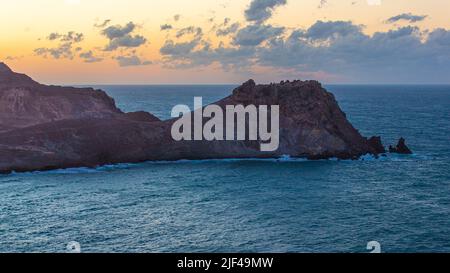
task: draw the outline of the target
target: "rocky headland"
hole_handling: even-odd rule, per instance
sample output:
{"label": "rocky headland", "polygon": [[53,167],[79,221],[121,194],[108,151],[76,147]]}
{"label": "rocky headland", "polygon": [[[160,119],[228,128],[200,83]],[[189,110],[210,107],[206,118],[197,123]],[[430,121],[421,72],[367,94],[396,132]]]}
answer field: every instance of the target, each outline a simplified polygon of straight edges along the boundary
{"label": "rocky headland", "polygon": [[318,81],[288,81],[275,84],[257,85],[251,79],[234,90],[231,95],[215,103],[223,108],[227,105],[280,105],[280,137],[279,148],[272,152],[260,152],[258,141],[174,141],[171,136],[171,128],[176,119],[162,121],[150,113],[144,112],[125,113],[116,107],[114,100],[103,91],[90,88],[78,88],[42,85],[36,82],[26,75],[13,72],[8,66],[0,62],[0,173],[17,172],[77,167],[94,167],[107,164],[124,163],[134,163],[146,161],[192,159],[255,158],[274,158],[286,155],[314,159],[338,158],[343,159],[356,159],[365,154],[379,155],[386,152],[380,137],[364,138],[351,124],[331,93],[327,92]]}

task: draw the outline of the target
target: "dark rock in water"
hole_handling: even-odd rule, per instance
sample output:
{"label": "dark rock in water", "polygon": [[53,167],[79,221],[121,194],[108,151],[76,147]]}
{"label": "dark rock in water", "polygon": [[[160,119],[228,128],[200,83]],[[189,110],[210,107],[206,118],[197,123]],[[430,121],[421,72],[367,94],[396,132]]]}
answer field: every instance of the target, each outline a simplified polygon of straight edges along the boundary
{"label": "dark rock in water", "polygon": [[381,137],[377,136],[373,136],[375,137],[372,137],[368,140],[369,144],[373,149],[375,154],[382,154],[386,153],[386,150],[382,143]]}
{"label": "dark rock in water", "polygon": [[389,147],[389,151],[390,153],[405,154],[412,154],[413,152],[407,147],[406,142],[404,138],[400,138],[396,147],[392,147],[392,146]]}
{"label": "dark rock in water", "polygon": [[114,100],[101,90],[41,85],[25,75],[12,72],[6,65],[0,64],[0,172],[44,170],[74,167],[92,167],[106,164],[121,163],[131,163],[155,160],[249,158],[274,158],[286,155],[314,159],[336,158],[347,159],[356,159],[365,154],[377,154],[385,152],[380,138],[376,137],[368,139],[362,136],[350,123],[338,105],[333,95],[325,90],[318,81],[287,81],[282,84],[257,85],[252,79],[235,89],[231,95],[215,103],[224,110],[226,105],[280,105],[280,131],[279,148],[272,152],[260,152],[260,141],[176,141],[171,138],[171,126],[177,119],[162,121],[147,112],[124,113],[116,107]]}

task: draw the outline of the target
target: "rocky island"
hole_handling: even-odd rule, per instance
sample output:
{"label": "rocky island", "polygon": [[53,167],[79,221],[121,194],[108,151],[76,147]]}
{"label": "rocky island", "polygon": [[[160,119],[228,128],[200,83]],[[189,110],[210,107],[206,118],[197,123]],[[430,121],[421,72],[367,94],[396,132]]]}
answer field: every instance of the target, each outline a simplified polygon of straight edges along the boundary
{"label": "rocky island", "polygon": [[24,74],[14,73],[5,63],[0,63],[0,173],[18,172],[78,167],[94,167],[107,164],[122,163],[134,163],[146,161],[192,159],[255,158],[277,158],[285,155],[315,159],[337,158],[342,159],[356,159],[365,154],[377,155],[386,152],[379,137],[364,138],[351,124],[331,93],[327,92],[318,81],[288,81],[275,84],[257,85],[251,79],[234,90],[231,95],[215,103],[221,107],[228,105],[279,105],[280,110],[279,117],[280,127],[279,148],[272,152],[260,152],[259,141],[174,141],[171,136],[171,126],[177,119],[162,121],[150,113],[144,112],[125,113],[116,107],[114,100],[103,91],[90,88],[79,88],[41,85]]}

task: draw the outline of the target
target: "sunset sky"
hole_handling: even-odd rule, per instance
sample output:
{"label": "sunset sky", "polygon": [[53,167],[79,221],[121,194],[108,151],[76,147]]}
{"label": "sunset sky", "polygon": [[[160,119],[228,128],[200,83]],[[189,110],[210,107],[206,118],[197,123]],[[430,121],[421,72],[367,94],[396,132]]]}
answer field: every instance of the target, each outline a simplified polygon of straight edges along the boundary
{"label": "sunset sky", "polygon": [[1,0],[0,17],[0,60],[6,63],[14,70],[26,73],[42,83],[67,84],[133,84],[238,83],[250,78],[263,82],[285,79],[317,79],[327,83],[450,83],[450,0],[210,0]]}

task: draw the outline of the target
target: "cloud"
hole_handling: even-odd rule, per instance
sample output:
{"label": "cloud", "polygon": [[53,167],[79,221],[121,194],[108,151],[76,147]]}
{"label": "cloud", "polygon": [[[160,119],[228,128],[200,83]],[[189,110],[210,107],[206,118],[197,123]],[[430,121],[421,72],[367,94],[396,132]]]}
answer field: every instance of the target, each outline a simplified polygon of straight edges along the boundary
{"label": "cloud", "polygon": [[23,55],[21,56],[7,56],[5,59],[9,61],[13,61],[22,59],[24,57]]}
{"label": "cloud", "polygon": [[[64,34],[61,34],[57,32],[50,33],[46,38],[47,40],[60,43],[55,47],[46,47],[36,48],[34,51],[35,54],[46,58],[49,57],[56,59],[64,59],[62,58],[72,59],[77,56],[86,63],[93,63],[102,61],[105,58],[97,56],[92,50],[82,52],[82,47],[76,45],[84,40],[84,34],[71,31]],[[101,34],[105,36],[109,41],[107,45],[103,49],[103,51],[111,51],[121,48],[129,49],[138,47],[146,43],[148,41],[144,36],[133,33],[136,31],[137,27],[132,21],[124,25],[115,25],[106,27],[110,22],[110,20],[106,20],[102,23],[95,26],[102,27]],[[137,56],[135,51],[128,51],[130,55],[115,57],[120,66],[143,65],[147,65],[151,63],[151,61],[143,60]],[[103,56],[108,53],[103,52]]]}
{"label": "cloud", "polygon": [[339,36],[345,36],[353,34],[359,34],[362,30],[362,26],[358,25],[354,25],[351,21],[333,21],[325,22],[320,20],[313,24],[305,33],[298,33],[302,36],[310,39],[319,40],[325,40],[335,38]]}
{"label": "cloud", "polygon": [[269,39],[276,37],[280,35],[284,32],[284,27],[274,27],[270,25],[249,25],[244,28],[240,29],[235,36],[233,42],[234,44],[244,46],[256,46]]}
{"label": "cloud", "polygon": [[[240,47],[234,48],[221,47],[214,49],[208,49],[209,55],[209,61],[219,63],[227,71],[237,71],[248,70],[252,66],[254,61],[253,58],[255,54],[255,48],[251,47]],[[194,60],[199,57],[198,54],[193,54]]]}
{"label": "cloud", "polygon": [[[294,68],[298,71],[325,72],[353,82],[371,82],[375,81],[388,82],[432,81],[438,79],[445,79],[450,72],[450,34],[449,30],[439,29],[432,31],[424,41],[425,33],[420,31],[417,27],[408,26],[384,32],[378,32],[371,36],[364,34],[361,27],[347,22],[337,21],[339,22],[318,22],[306,30],[296,30],[286,39],[279,38],[270,41],[267,47],[259,47],[256,55],[257,63],[264,66],[292,69]],[[326,25],[331,30],[323,31],[316,31]],[[328,43],[321,43],[325,38]]]}
{"label": "cloud", "polygon": [[47,38],[47,39],[52,41],[58,39],[60,36],[60,34],[56,33],[51,33]]}
{"label": "cloud", "polygon": [[189,27],[183,28],[179,30],[176,34],[176,38],[180,38],[184,36],[184,35],[191,34],[196,34],[194,35],[198,37],[200,36],[204,33],[203,32],[202,28],[198,27],[190,26]]}
{"label": "cloud", "polygon": [[[160,53],[163,58],[162,62],[165,67],[172,68],[190,68],[206,66],[216,63],[220,64],[224,70],[228,71],[233,70],[243,70],[249,67],[253,61],[252,57],[255,53],[255,47],[242,47],[238,45],[231,47],[225,47],[222,42],[217,48],[212,48],[210,42],[203,40],[203,32],[198,28],[192,26],[179,30],[174,38],[180,38],[187,34],[194,34],[190,40],[186,41],[175,41],[171,39],[167,40],[164,45],[160,48]],[[239,28],[239,24],[233,24],[220,30],[224,36],[226,31],[230,34]],[[229,20],[224,20],[223,26],[229,23]]]}
{"label": "cloud", "polygon": [[284,0],[253,0],[245,12],[245,17],[247,21],[256,22],[262,23],[270,18],[275,8],[279,6],[286,5],[288,1]]}
{"label": "cloud", "polygon": [[[171,50],[161,50],[161,53],[164,57],[164,63],[166,67],[179,69],[180,68],[185,68],[204,67],[216,63],[220,64],[225,71],[242,71],[250,68],[253,63],[252,57],[255,55],[255,47],[234,47],[236,48],[225,47],[222,45],[217,48],[211,48],[210,44],[197,42],[193,48],[189,43],[177,44],[171,47]],[[194,48],[199,47],[198,50]]]}
{"label": "cloud", "polygon": [[201,37],[195,37],[189,41],[180,42],[168,40],[160,50],[163,59],[161,63],[170,68],[185,68],[206,67],[213,64],[218,64],[226,71],[260,71],[260,69],[269,69],[290,75],[306,75],[332,78],[334,81],[349,82],[426,82],[441,81],[448,78],[450,70],[450,31],[442,28],[429,31],[421,31],[418,27],[412,26],[401,27],[387,31],[379,32],[369,35],[364,33],[364,26],[355,24],[350,21],[318,21],[309,27],[290,30],[281,27],[251,24],[230,35],[231,43],[227,44],[221,43],[216,47]]}
{"label": "cloud", "polygon": [[108,45],[106,46],[105,51],[112,51],[119,48],[119,47],[132,48],[138,47],[146,43],[146,38],[140,35],[138,35],[132,36],[127,34],[125,36],[112,39]]}
{"label": "cloud", "polygon": [[153,63],[150,61],[140,60],[142,59],[135,55],[130,55],[132,56],[119,56],[115,58],[118,62],[119,66],[124,67],[132,66],[136,66],[149,65]]}
{"label": "cloud", "polygon": [[105,27],[112,21],[109,19],[107,19],[102,22],[103,23],[98,24],[94,24],[94,27],[101,28]]}
{"label": "cloud", "polygon": [[79,33],[72,31],[65,34],[60,34],[56,32],[51,33],[47,36],[47,40],[52,41],[59,42],[59,45],[57,47],[49,48],[45,47],[37,48],[34,51],[35,54],[46,58],[51,57],[55,59],[67,58],[68,59],[73,59],[74,56],[73,51],[73,45],[82,41],[83,41],[84,37],[83,33]]}
{"label": "cloud", "polygon": [[386,20],[387,23],[394,23],[400,21],[407,21],[411,23],[419,22],[425,20],[427,17],[427,15],[414,15],[411,13],[405,13],[395,16],[392,17]]}
{"label": "cloud", "polygon": [[72,48],[70,43],[66,43],[54,48],[36,48],[34,51],[35,54],[46,58],[49,57],[53,57],[54,59],[58,59],[65,58],[72,59],[73,57]]}
{"label": "cloud", "polygon": [[450,44],[450,31],[442,28],[438,28],[431,32],[428,36],[427,43],[432,44],[436,47],[439,48],[443,47],[448,50],[448,48]]}
{"label": "cloud", "polygon": [[106,36],[107,38],[111,40],[116,38],[120,38],[134,31],[134,30],[136,26],[133,22],[130,22],[124,26],[123,27],[119,25],[111,26],[108,27],[102,31],[102,34]]}
{"label": "cloud", "polygon": [[[236,33],[240,26],[240,23],[233,23],[233,24],[226,27],[221,28],[216,31],[216,35],[219,36],[227,36],[227,35]],[[225,22],[224,25],[226,26],[228,23],[229,22]]]}
{"label": "cloud", "polygon": [[160,53],[163,55],[175,56],[178,57],[189,54],[195,47],[199,45],[200,41],[200,39],[193,39],[192,41],[186,42],[175,43],[171,40],[167,40],[164,45],[160,48]]}
{"label": "cloud", "polygon": [[117,25],[108,27],[103,29],[101,33],[109,39],[109,44],[105,47],[104,51],[112,51],[122,47],[127,48],[133,48],[138,47],[146,43],[147,39],[141,35],[136,35],[132,34],[136,27],[136,26],[133,22],[129,22],[124,26]]}
{"label": "cloud", "polygon": [[173,28],[172,25],[168,24],[164,24],[160,26],[160,30],[162,31],[167,30],[169,30]]}
{"label": "cloud", "polygon": [[84,38],[84,37],[83,33],[79,33],[72,31],[70,31],[66,34],[60,34],[56,32],[49,34],[50,35],[46,38],[51,41],[58,40],[62,42],[76,42],[74,43],[81,42]]}
{"label": "cloud", "polygon": [[103,58],[97,57],[96,58],[91,50],[89,51],[80,53],[79,56],[81,58],[87,63],[92,63],[99,62],[103,60]]}

